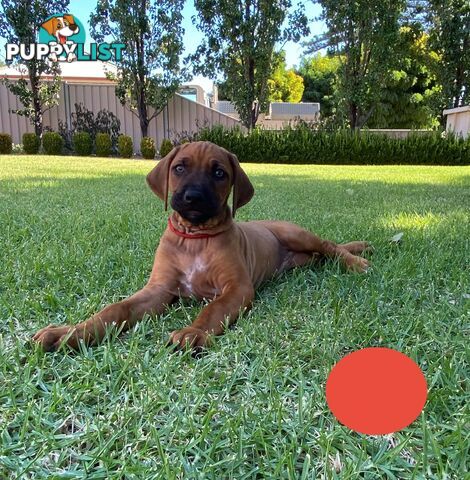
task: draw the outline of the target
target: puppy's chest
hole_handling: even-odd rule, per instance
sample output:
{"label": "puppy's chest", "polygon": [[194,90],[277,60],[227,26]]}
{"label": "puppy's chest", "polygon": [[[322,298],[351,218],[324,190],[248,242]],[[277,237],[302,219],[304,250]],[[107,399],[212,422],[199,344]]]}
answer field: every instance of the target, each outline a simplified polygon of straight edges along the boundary
{"label": "puppy's chest", "polygon": [[191,297],[211,299],[216,295],[220,294],[220,290],[215,287],[210,280],[209,277],[210,262],[206,259],[200,256],[196,256],[190,260],[183,263],[181,270],[179,290],[179,294],[184,297]]}

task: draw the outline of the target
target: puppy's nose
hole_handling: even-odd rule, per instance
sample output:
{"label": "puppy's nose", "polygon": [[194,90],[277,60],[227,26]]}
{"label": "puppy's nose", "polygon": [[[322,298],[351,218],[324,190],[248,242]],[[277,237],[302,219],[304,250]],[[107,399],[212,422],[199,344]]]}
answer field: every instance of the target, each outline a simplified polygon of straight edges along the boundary
{"label": "puppy's nose", "polygon": [[76,24],[70,24],[69,26],[70,30],[75,31],[79,28],[78,27]]}
{"label": "puppy's nose", "polygon": [[186,203],[190,204],[201,201],[203,200],[203,196],[201,192],[197,189],[191,188],[185,191],[183,198]]}

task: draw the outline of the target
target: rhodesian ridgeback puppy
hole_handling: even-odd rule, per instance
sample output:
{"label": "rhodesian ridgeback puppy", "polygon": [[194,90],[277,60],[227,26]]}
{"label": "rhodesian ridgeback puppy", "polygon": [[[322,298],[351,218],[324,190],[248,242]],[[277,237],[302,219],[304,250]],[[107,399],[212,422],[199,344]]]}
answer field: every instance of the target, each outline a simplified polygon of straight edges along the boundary
{"label": "rhodesian ridgeback puppy", "polygon": [[[152,271],[146,287],[124,300],[108,306],[87,320],[75,326],[49,326],[39,331],[33,338],[46,350],[55,350],[63,343],[77,349],[80,341],[89,344],[97,344],[104,336],[107,328],[113,326],[123,331],[130,328],[146,314],[153,315],[161,314],[167,306],[180,297],[193,297],[212,300],[200,313],[190,326],[171,333],[170,342],[178,347],[189,346],[195,348],[206,346],[212,335],[219,335],[252,303],[256,288],[265,281],[286,270],[308,264],[320,256],[337,258],[351,271],[366,272],[369,261],[357,255],[369,248],[367,242],[353,242],[339,245],[321,238],[294,224],[282,221],[266,221],[234,222],[235,211],[250,201],[254,193],[253,187],[235,155],[210,142],[193,142],[176,147],[148,174],[147,181],[153,192],[167,204],[170,192],[173,212],[157,249]],[[228,205],[228,199],[233,188],[232,210]]]}

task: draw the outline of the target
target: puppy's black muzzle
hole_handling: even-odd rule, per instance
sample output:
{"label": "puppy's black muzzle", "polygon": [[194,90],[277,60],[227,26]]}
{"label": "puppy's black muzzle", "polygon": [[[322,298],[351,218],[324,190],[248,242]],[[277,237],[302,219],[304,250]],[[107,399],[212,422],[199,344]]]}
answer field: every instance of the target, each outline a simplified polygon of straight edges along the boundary
{"label": "puppy's black muzzle", "polygon": [[204,195],[202,189],[193,187],[188,187],[184,192],[183,196],[183,200],[185,204],[189,205],[198,204],[204,202]]}
{"label": "puppy's black muzzle", "polygon": [[204,223],[211,218],[217,215],[220,211],[220,205],[217,197],[208,184],[186,184],[173,194],[171,202],[172,208],[176,211],[185,219],[196,225]]}

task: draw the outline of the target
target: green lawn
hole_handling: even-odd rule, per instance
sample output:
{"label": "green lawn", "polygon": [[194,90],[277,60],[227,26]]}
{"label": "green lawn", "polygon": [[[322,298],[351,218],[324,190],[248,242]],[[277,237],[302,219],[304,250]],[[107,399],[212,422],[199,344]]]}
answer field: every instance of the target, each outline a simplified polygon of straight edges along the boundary
{"label": "green lawn", "polygon": [[[147,187],[144,179],[154,162],[111,159],[2,156],[0,162],[0,478],[173,479],[310,479],[331,478],[464,479],[467,471],[469,399],[463,385],[468,377],[470,167],[244,165],[257,190],[253,201],[237,213],[239,219],[288,219],[334,241],[370,240],[376,248],[368,275],[346,274],[334,261],[317,270],[299,269],[271,282],[259,291],[252,311],[214,345],[206,356],[196,360],[187,353],[172,353],[165,345],[169,332],[189,324],[201,307],[195,302],[178,303],[162,318],[147,318],[127,334],[76,354],[45,354],[29,345],[28,339],[38,329],[50,323],[78,323],[108,303],[119,300],[143,286],[151,268],[154,251],[167,220],[162,204]],[[369,346],[387,346],[405,352],[422,367],[430,389],[424,413],[408,429],[385,438],[355,434],[338,423],[328,410],[323,389],[332,366],[348,352]],[[400,246],[388,240],[399,231],[405,233]]]}

